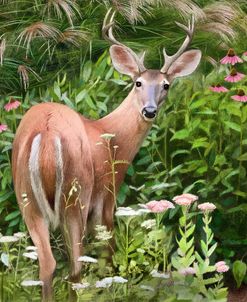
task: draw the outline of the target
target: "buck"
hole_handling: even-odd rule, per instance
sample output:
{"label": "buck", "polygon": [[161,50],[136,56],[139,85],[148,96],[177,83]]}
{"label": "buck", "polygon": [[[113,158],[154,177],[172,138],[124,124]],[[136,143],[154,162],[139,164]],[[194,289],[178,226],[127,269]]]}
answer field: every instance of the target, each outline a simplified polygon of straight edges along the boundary
{"label": "buck", "polygon": [[[43,281],[42,292],[43,301],[52,301],[52,278],[56,264],[50,245],[50,228],[60,227],[64,235],[70,259],[70,280],[77,283],[80,277],[81,264],[77,258],[83,254],[83,238],[88,225],[101,224],[106,225],[109,230],[113,229],[114,198],[107,188],[111,185],[108,166],[103,164],[108,158],[107,150],[96,143],[103,140],[101,134],[108,133],[116,134],[111,143],[118,146],[117,159],[123,159],[131,163],[139,149],[153,122],[159,109],[164,101],[171,83],[175,78],[191,74],[199,64],[202,53],[198,50],[186,50],[191,42],[194,29],[194,20],[192,19],[188,26],[178,23],[176,24],[186,32],[186,38],[176,54],[168,56],[164,48],[164,66],[159,70],[146,69],[144,65],[144,55],[140,57],[131,49],[117,41],[113,34],[112,26],[114,14],[108,13],[105,18],[102,29],[104,37],[113,44],[110,48],[110,54],[113,65],[118,72],[130,76],[133,81],[133,88],[118,108],[106,116],[98,120],[89,120],[68,107],[57,103],[44,103],[33,106],[24,116],[18,128],[13,144],[12,165],[14,185],[18,203],[33,242],[37,249],[39,264],[39,278]],[[115,181],[116,192],[119,189],[127,169],[127,164],[118,165]]]}

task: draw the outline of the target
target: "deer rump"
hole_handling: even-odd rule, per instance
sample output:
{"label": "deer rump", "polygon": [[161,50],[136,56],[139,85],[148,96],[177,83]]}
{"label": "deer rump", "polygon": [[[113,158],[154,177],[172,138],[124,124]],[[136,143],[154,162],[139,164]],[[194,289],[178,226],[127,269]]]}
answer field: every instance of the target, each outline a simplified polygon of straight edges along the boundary
{"label": "deer rump", "polygon": [[[93,172],[93,166],[88,138],[84,125],[83,120],[77,113],[66,106],[54,103],[43,103],[32,107],[25,115],[20,124],[13,146],[13,167],[12,165],[14,183],[19,203],[21,202],[23,194],[27,194],[27,197],[33,196],[29,202],[36,202],[39,209],[48,224],[54,229],[59,225],[61,217],[64,217],[64,211],[66,211],[66,207],[75,206],[77,202],[81,202],[80,207],[87,214],[90,204],[90,199],[92,192],[91,188],[94,181]],[[69,197],[73,184],[77,180],[81,190],[74,190],[73,194]],[[31,125],[32,131],[29,130]]]}

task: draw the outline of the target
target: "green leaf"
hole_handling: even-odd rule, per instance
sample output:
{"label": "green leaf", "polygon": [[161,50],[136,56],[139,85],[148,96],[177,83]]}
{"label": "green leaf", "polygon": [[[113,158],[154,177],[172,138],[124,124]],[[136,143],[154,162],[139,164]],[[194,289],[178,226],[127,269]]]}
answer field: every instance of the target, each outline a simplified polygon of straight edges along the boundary
{"label": "green leaf", "polygon": [[83,90],[78,94],[76,95],[75,100],[76,104],[77,104],[83,100],[87,95],[87,90],[83,89],[85,90]]}
{"label": "green leaf", "polygon": [[224,121],[225,125],[231,129],[236,130],[234,131],[240,132],[241,130],[240,125],[236,123],[228,121]]}
{"label": "green leaf", "polygon": [[246,275],[247,267],[245,263],[239,260],[236,260],[233,264],[233,270],[232,268],[234,278],[237,284],[238,289],[240,287],[245,276]]}
{"label": "green leaf", "polygon": [[176,131],[173,136],[172,135],[171,141],[176,139],[178,140],[182,140],[189,137],[190,134],[188,130],[186,129],[181,129],[183,130]]}
{"label": "green leaf", "polygon": [[193,109],[195,109],[204,105],[208,102],[207,101],[206,99],[200,99],[202,100],[198,100],[191,103],[190,107],[191,111]]}
{"label": "green leaf", "polygon": [[239,161],[247,161],[247,152],[241,155],[237,158]]}
{"label": "green leaf", "polygon": [[212,246],[211,246],[208,252],[208,257],[210,257],[213,253],[215,250],[217,246],[217,243],[216,243]]}
{"label": "green leaf", "polygon": [[89,59],[89,61],[87,61],[83,67],[83,71],[82,76],[83,79],[86,83],[89,79],[91,74],[92,68],[92,63]]}
{"label": "green leaf", "polygon": [[9,214],[5,217],[5,221],[9,221],[14,219],[15,218],[20,215],[20,211],[19,210],[15,210],[17,211],[14,211]]}
{"label": "green leaf", "polygon": [[57,82],[55,82],[54,85],[54,92],[58,99],[59,101],[61,98],[61,91],[59,86]]}

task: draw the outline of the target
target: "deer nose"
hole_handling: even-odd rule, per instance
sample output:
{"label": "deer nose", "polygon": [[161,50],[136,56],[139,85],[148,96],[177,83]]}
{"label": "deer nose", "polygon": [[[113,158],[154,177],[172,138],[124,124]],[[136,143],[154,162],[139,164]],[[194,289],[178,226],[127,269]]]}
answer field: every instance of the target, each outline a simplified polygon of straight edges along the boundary
{"label": "deer nose", "polygon": [[157,108],[155,107],[144,107],[142,111],[143,116],[145,116],[147,118],[152,119],[156,116]]}

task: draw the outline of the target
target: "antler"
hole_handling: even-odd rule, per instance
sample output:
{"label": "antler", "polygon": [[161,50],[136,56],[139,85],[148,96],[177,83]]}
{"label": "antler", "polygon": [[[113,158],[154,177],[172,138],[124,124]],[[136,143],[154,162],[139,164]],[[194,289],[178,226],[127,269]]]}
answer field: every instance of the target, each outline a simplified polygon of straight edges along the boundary
{"label": "antler", "polygon": [[139,68],[140,72],[144,72],[146,69],[144,65],[144,59],[145,53],[144,51],[140,57],[131,49],[125,45],[120,42],[114,37],[112,29],[112,25],[114,25],[114,17],[116,12],[114,11],[111,16],[108,24],[107,25],[107,20],[109,17],[111,13],[112,8],[110,8],[107,13],[104,19],[103,24],[102,30],[102,34],[105,40],[109,41],[110,43],[114,45],[118,45],[124,47],[134,58]]}
{"label": "antler", "polygon": [[187,35],[183,43],[179,49],[174,55],[170,56],[167,55],[165,48],[163,50],[164,58],[165,62],[161,70],[162,73],[166,73],[172,64],[188,47],[192,40],[193,35],[194,31],[194,17],[193,15],[190,21],[189,19],[188,26],[185,26],[185,25],[178,22],[174,22],[187,33]]}

